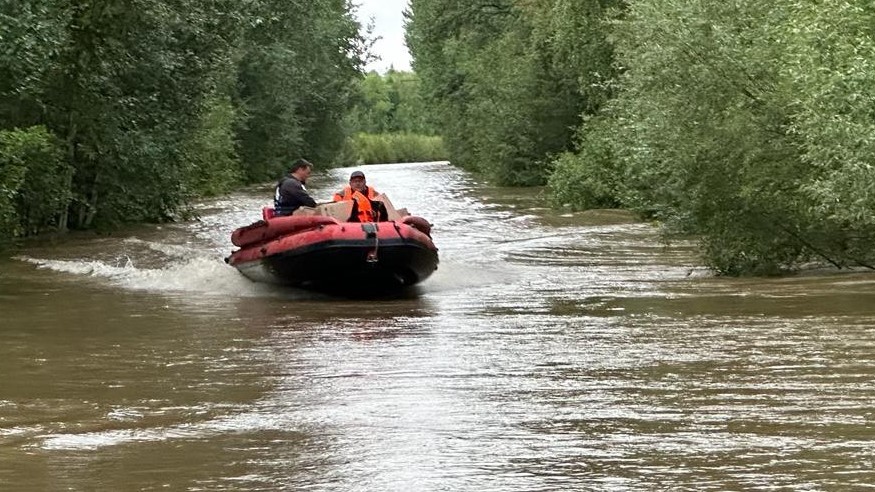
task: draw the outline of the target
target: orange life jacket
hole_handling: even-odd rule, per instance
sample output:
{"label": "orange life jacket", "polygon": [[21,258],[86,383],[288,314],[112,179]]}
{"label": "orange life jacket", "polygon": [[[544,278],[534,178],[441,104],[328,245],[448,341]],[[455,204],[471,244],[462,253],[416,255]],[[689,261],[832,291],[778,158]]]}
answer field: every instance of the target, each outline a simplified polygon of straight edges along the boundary
{"label": "orange life jacket", "polygon": [[[351,200],[353,192],[351,186],[346,186],[343,190],[334,194],[333,201],[338,201]],[[369,200],[374,198],[379,194],[372,188],[366,186],[366,196]]]}
{"label": "orange life jacket", "polygon": [[367,196],[361,192],[353,190],[351,186],[347,186],[340,192],[334,194],[334,201],[346,201],[351,200],[355,201],[357,205],[358,217],[359,222],[374,222],[377,218],[370,200],[377,196],[376,190],[370,187],[366,187]]}

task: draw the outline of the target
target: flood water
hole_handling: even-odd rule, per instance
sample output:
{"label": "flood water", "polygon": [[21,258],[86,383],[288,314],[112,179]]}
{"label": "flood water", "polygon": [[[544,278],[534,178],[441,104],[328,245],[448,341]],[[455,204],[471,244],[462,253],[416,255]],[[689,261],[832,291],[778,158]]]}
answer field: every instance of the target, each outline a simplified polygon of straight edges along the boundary
{"label": "flood water", "polygon": [[[445,163],[364,166],[370,184],[413,213],[430,219],[441,257],[437,273],[401,299],[355,301],[249,282],[225,263],[231,229],[258,219],[273,190],[262,187],[198,205],[199,221],[131,229],[108,236],[73,235],[62,242],[35,242],[0,259],[0,490],[454,491],[659,490],[859,490],[875,487],[875,274],[823,271],[772,279],[716,279],[701,267],[691,244],[662,245],[654,229],[615,211],[553,216],[534,191],[490,188]],[[350,168],[314,175],[309,186],[317,200],[325,200],[345,183]]]}

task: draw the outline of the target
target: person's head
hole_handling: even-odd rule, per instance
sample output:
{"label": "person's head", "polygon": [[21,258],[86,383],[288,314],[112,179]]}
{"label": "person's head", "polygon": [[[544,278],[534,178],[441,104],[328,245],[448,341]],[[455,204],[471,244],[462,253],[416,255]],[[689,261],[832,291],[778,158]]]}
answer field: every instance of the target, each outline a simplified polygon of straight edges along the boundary
{"label": "person's head", "polygon": [[302,158],[295,161],[290,167],[289,174],[293,176],[303,183],[305,182],[310,175],[312,170],[313,164]]}
{"label": "person's head", "polygon": [[366,188],[366,181],[364,173],[361,171],[354,171],[350,176],[349,183],[350,187],[354,190],[361,192]]}

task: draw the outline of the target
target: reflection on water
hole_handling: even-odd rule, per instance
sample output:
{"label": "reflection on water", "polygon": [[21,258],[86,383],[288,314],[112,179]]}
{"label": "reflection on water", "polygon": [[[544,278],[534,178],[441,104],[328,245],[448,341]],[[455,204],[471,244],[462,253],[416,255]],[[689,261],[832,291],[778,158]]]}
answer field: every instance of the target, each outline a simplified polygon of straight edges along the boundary
{"label": "reflection on water", "polygon": [[[221,260],[230,250],[229,233],[234,227],[257,219],[272,190],[259,188],[199,205],[200,219],[191,223],[142,228],[109,237],[75,236],[63,244],[31,244],[0,265],[0,490],[497,490],[851,490],[875,484],[875,414],[875,279],[872,275],[821,272],[776,279],[727,279],[711,277],[698,263],[690,244],[663,246],[652,229],[617,211],[554,215],[542,205],[539,192],[489,188],[444,163],[365,167],[370,183],[432,224],[441,259],[439,271],[409,295],[396,299],[353,301],[248,282]],[[317,198],[325,199],[347,179],[349,168],[314,177],[309,187]]]}

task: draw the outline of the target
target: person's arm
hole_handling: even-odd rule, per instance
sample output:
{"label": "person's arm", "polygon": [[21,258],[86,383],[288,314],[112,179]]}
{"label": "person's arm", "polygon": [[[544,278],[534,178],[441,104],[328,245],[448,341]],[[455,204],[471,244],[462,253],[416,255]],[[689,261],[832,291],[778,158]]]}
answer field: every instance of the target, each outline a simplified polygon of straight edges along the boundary
{"label": "person's arm", "polygon": [[316,207],[316,202],[302,186],[298,191],[300,194],[299,198],[303,206],[312,207]]}

